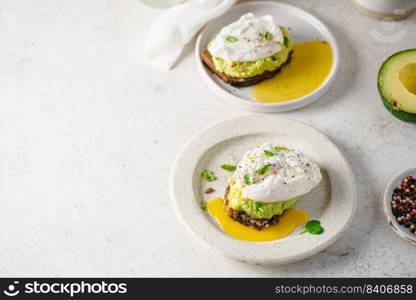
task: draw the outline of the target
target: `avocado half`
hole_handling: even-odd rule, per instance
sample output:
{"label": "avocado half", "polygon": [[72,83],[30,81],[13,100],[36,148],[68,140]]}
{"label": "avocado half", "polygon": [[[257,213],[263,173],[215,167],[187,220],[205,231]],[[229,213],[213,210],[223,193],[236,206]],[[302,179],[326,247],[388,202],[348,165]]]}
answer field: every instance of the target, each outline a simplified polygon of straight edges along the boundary
{"label": "avocado half", "polygon": [[407,122],[416,123],[416,49],[409,49],[394,54],[387,59],[382,65],[379,71],[378,78],[378,89],[385,107],[389,111],[396,117]]}

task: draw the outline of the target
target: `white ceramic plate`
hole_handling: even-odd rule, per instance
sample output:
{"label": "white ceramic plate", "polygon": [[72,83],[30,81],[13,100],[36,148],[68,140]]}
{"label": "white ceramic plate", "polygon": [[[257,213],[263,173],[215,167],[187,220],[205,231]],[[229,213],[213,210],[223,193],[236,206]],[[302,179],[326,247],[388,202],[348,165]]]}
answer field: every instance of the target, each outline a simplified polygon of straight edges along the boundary
{"label": "white ceramic plate", "polygon": [[[323,134],[316,130],[299,122],[281,118],[259,115],[252,115],[224,121],[206,129],[191,139],[184,147],[178,156],[171,173],[171,194],[175,209],[185,225],[196,237],[228,257],[253,263],[280,264],[297,261],[318,253],[340,237],[352,220],[356,206],[356,190],[353,175],[347,162],[336,146]],[[200,203],[208,197],[203,191],[210,186],[215,189],[215,193],[209,194],[209,198],[217,196],[222,197],[227,184],[227,177],[231,174],[221,169],[220,165],[227,163],[238,163],[244,152],[253,148],[258,144],[268,141],[301,151],[319,164],[323,174],[323,180],[320,185],[307,195],[303,196],[294,206],[308,212],[311,219],[319,219],[326,231],[321,235],[299,234],[301,227],[285,238],[268,242],[251,242],[238,240],[224,233],[209,214],[201,208]],[[201,179],[200,172],[206,168],[213,170],[218,178],[215,182],[208,183]]]}
{"label": "white ceramic plate", "polygon": [[400,185],[403,179],[408,176],[412,176],[416,179],[416,168],[411,168],[403,171],[398,174],[394,177],[392,179],[387,186],[385,190],[383,202],[384,204],[384,213],[386,217],[387,221],[390,226],[400,237],[414,245],[416,245],[416,235],[410,232],[409,229],[402,225],[397,222],[396,218],[393,214],[391,207],[391,201],[393,193],[394,188]]}
{"label": "white ceramic plate", "polygon": [[[320,20],[308,13],[296,7],[278,2],[260,1],[242,3],[235,6],[224,15],[207,24],[198,37],[195,50],[197,68],[207,86],[220,98],[228,103],[247,110],[265,112],[282,112],[297,109],[318,100],[329,88],[334,80],[339,66],[339,50],[335,39],[330,31]],[[277,23],[289,29],[289,33],[295,42],[301,42],[318,39],[327,41],[332,46],[334,62],[330,73],[322,85],[312,93],[300,98],[291,101],[276,103],[263,103],[254,101],[251,96],[252,87],[242,88],[237,88],[225,83],[205,67],[199,55],[215,37],[223,27],[237,20],[239,17],[247,12],[251,12],[258,16],[262,16],[268,14],[272,15]]]}

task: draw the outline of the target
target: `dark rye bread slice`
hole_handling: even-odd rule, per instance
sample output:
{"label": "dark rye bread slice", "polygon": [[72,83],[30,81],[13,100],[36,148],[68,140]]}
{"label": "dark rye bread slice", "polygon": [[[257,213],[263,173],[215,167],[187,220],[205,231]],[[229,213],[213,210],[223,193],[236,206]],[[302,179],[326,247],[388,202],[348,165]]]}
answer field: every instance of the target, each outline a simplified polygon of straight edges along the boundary
{"label": "dark rye bread slice", "polygon": [[228,201],[229,203],[228,197],[230,190],[230,186],[228,186],[225,192],[224,200],[225,198],[224,204],[228,215],[234,220],[244,225],[258,230],[262,230],[262,229],[278,223],[279,221],[280,215],[275,215],[273,216],[269,219],[258,219],[254,218],[243,211],[235,210],[232,208],[228,206]]}
{"label": "dark rye bread slice", "polygon": [[204,49],[201,54],[202,60],[207,67],[221,79],[225,82],[237,87],[245,87],[254,85],[259,83],[274,76],[280,72],[283,67],[287,65],[290,61],[293,53],[293,49],[289,54],[288,58],[285,63],[284,63],[279,67],[275,70],[271,71],[265,71],[261,74],[252,77],[246,78],[242,78],[232,77],[216,70],[214,62],[211,54],[208,49]]}

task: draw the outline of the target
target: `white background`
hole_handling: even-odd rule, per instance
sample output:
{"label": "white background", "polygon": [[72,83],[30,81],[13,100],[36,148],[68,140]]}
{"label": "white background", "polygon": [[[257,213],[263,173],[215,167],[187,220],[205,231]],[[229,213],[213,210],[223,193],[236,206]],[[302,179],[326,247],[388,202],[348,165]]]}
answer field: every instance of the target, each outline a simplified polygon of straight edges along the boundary
{"label": "white background", "polygon": [[[283,266],[249,265],[224,258],[201,245],[182,226],[174,213],[169,197],[168,183],[169,173],[175,156],[185,142],[203,127],[218,121],[249,113],[221,103],[204,85],[196,71],[192,45],[185,50],[185,57],[172,72],[163,73],[141,62],[140,52],[150,24],[160,11],[148,8],[133,0],[12,0],[0,0],[0,276],[411,276],[416,274],[415,248],[395,235],[386,223],[381,210],[382,193],[387,182],[396,172],[415,164],[415,128],[392,117],[382,106],[376,88],[377,71],[385,58],[396,51],[415,47],[416,17],[395,24],[395,28],[389,31],[382,27],[382,23],[360,15],[352,9],[348,1],[322,0],[298,0],[286,1],[305,9],[318,17],[330,27],[339,42],[342,60],[339,75],[333,87],[321,100],[300,110],[280,115],[305,122],[324,132],[337,143],[352,165],[358,183],[358,212],[353,224],[341,239],[320,254],[301,262]],[[390,35],[406,29],[407,36],[394,43],[385,43],[373,38],[371,30]]]}

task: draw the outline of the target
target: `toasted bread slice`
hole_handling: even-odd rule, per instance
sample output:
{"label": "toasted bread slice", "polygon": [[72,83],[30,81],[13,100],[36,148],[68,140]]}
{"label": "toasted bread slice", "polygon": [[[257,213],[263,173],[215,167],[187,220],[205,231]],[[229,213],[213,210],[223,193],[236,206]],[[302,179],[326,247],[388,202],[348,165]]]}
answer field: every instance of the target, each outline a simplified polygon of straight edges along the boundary
{"label": "toasted bread slice", "polygon": [[220,72],[216,70],[214,62],[211,54],[208,49],[204,49],[201,54],[202,60],[207,67],[221,79],[225,82],[237,87],[245,87],[254,85],[259,83],[274,76],[279,73],[282,68],[290,62],[293,51],[294,50],[290,51],[288,58],[285,63],[284,63],[279,67],[275,70],[271,71],[265,71],[261,74],[252,77],[246,78],[242,78],[232,77],[226,74]]}
{"label": "toasted bread slice", "polygon": [[224,204],[228,215],[234,220],[244,225],[258,230],[262,230],[262,229],[278,223],[280,218],[280,215],[275,215],[273,216],[269,219],[257,219],[252,217],[245,212],[243,211],[236,210],[228,206],[229,200],[228,201],[228,197],[230,190],[230,186],[228,186],[225,192],[224,200],[225,198]]}

